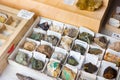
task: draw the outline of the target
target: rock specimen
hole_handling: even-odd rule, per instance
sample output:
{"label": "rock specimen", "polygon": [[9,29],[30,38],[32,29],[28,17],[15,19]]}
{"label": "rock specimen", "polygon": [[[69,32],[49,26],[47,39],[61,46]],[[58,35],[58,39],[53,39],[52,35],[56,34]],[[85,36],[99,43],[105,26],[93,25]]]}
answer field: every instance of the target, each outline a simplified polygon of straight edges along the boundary
{"label": "rock specimen", "polygon": [[91,73],[95,73],[98,69],[96,65],[93,65],[91,62],[89,63],[84,64],[84,67],[83,67],[86,72]]}
{"label": "rock specimen", "polygon": [[86,49],[82,46],[78,44],[75,44],[72,49],[73,50],[82,54],[83,56],[85,53]]}
{"label": "rock specimen", "polygon": [[118,52],[120,52],[120,42],[115,42],[113,43],[108,46],[109,48]]}
{"label": "rock specimen", "polygon": [[102,50],[97,48],[89,48],[89,49],[88,53],[97,55],[102,54]]}
{"label": "rock specimen", "polygon": [[24,53],[19,51],[16,56],[15,61],[20,64],[27,66],[28,64],[28,55]]}
{"label": "rock specimen", "polygon": [[101,47],[105,49],[107,47],[108,41],[106,37],[102,36],[94,38],[94,42]]}
{"label": "rock specimen", "polygon": [[61,68],[60,63],[55,61],[50,61],[47,66],[47,71],[50,76],[54,77],[58,77],[60,73],[61,69],[60,71]]}
{"label": "rock specimen", "polygon": [[72,38],[75,38],[77,35],[78,31],[74,28],[65,28],[64,33],[63,34],[68,36]]}
{"label": "rock specimen", "polygon": [[70,50],[72,43],[73,39],[67,36],[63,36],[61,41],[60,46],[61,47],[67,50]]}
{"label": "rock specimen", "polygon": [[30,61],[33,69],[38,70],[42,70],[44,66],[44,62],[40,60],[38,60],[32,57]]}
{"label": "rock specimen", "polygon": [[111,67],[110,66],[108,67],[104,70],[103,76],[108,79],[113,79],[117,77],[117,71]]}
{"label": "rock specimen", "polygon": [[32,36],[31,34],[30,38],[38,41],[46,39],[45,38],[45,34],[39,33],[32,33]]}
{"label": "rock specimen", "polygon": [[27,76],[21,75],[23,74],[16,73],[16,77],[17,76],[19,80],[36,80],[32,78]]}
{"label": "rock specimen", "polygon": [[42,29],[46,31],[48,30],[50,26],[49,26],[48,22],[45,22],[37,25]]}
{"label": "rock specimen", "polygon": [[0,33],[2,33],[6,28],[7,27],[3,24],[1,25],[0,26]]}
{"label": "rock specimen", "polygon": [[62,80],[75,80],[76,76],[76,73],[70,69],[65,66],[63,67],[65,68],[63,68],[61,76]]}
{"label": "rock specimen", "polygon": [[77,7],[82,10],[93,11],[97,10],[98,9],[102,6],[103,2],[103,0],[78,0],[78,2],[76,4]]}
{"label": "rock specimen", "polygon": [[107,52],[104,57],[104,60],[111,62],[116,63],[116,65],[120,67],[120,57],[114,54],[112,54],[108,52]]}
{"label": "rock specimen", "polygon": [[69,56],[67,60],[67,63],[71,65],[76,66],[79,64],[73,56]]}
{"label": "rock specimen", "polygon": [[49,58],[50,58],[53,52],[53,50],[50,46],[46,45],[39,45],[37,49],[37,51],[44,54]]}
{"label": "rock specimen", "polygon": [[8,15],[3,13],[0,13],[0,21],[1,23],[5,23],[8,18]]}
{"label": "rock specimen", "polygon": [[79,33],[78,38],[80,40],[87,42],[89,44],[90,44],[94,41],[94,37],[90,34],[86,32],[81,32],[83,33]]}
{"label": "rock specimen", "polygon": [[33,51],[35,49],[36,45],[34,42],[26,41],[24,44],[23,48],[29,51]]}
{"label": "rock specimen", "polygon": [[50,42],[51,43],[55,46],[56,46],[58,41],[59,41],[59,38],[53,35],[49,35],[49,37],[48,35],[46,41]]}

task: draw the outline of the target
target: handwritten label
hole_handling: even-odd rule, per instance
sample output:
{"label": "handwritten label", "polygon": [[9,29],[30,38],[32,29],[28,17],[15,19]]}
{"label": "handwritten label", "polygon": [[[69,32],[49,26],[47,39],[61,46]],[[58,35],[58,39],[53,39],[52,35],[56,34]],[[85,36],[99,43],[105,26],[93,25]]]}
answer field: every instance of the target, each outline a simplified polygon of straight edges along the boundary
{"label": "handwritten label", "polygon": [[69,5],[73,5],[74,4],[76,0],[64,0],[64,3]]}
{"label": "handwritten label", "polygon": [[28,20],[32,18],[35,13],[33,12],[31,12],[23,9],[21,10],[20,10],[18,14],[17,15],[17,16]]}
{"label": "handwritten label", "polygon": [[114,33],[111,35],[113,38],[120,39],[120,34]]}

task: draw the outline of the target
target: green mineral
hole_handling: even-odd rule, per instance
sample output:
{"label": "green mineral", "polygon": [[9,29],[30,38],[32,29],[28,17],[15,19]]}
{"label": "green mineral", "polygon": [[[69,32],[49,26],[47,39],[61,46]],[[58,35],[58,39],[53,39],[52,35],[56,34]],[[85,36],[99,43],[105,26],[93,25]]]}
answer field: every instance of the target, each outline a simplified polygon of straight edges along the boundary
{"label": "green mineral", "polygon": [[29,37],[32,39],[39,41],[44,39],[45,35],[40,33],[31,33],[33,34]]}
{"label": "green mineral", "polygon": [[83,32],[78,35],[78,39],[86,42],[89,44],[90,44],[94,41],[94,37],[90,34],[86,32]]}
{"label": "green mineral", "polygon": [[70,56],[71,57],[68,57],[67,63],[71,65],[76,66],[79,64],[74,57]]}
{"label": "green mineral", "polygon": [[33,69],[38,70],[42,70],[44,66],[44,62],[40,60],[38,60],[32,57],[31,60],[31,64]]}
{"label": "green mineral", "polygon": [[59,38],[53,35],[51,35],[47,36],[47,40],[46,38],[45,40],[51,43],[55,46],[56,46],[58,41],[59,41]]}
{"label": "green mineral", "polygon": [[75,44],[72,49],[73,50],[82,54],[83,56],[85,53],[86,49],[82,46],[78,44]]}
{"label": "green mineral", "polygon": [[102,50],[101,50],[97,48],[90,48],[88,52],[88,53],[97,55],[102,53]]}
{"label": "green mineral", "polygon": [[16,56],[15,61],[20,64],[27,66],[28,64],[28,55],[22,52],[18,52]]}

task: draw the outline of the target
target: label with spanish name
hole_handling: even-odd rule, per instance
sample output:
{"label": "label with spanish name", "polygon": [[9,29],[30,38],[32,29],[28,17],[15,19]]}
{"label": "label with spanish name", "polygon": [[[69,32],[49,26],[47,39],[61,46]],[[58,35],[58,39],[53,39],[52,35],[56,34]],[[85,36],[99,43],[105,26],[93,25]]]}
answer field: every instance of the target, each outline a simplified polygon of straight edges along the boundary
{"label": "label with spanish name", "polygon": [[111,35],[113,38],[119,39],[120,41],[120,34],[114,33]]}
{"label": "label with spanish name", "polygon": [[116,9],[116,13],[118,13],[119,15],[120,11],[120,7],[119,5]]}
{"label": "label with spanish name", "polygon": [[64,0],[64,3],[69,5],[73,5],[74,4],[76,0]]}
{"label": "label with spanish name", "polygon": [[111,26],[118,27],[120,26],[120,21],[116,19],[112,18],[110,18],[109,21],[109,23]]}
{"label": "label with spanish name", "polygon": [[19,17],[24,18],[22,19],[27,19],[28,20],[32,18],[35,13],[33,12],[31,12],[27,10],[22,9],[22,11],[21,9],[17,15]]}

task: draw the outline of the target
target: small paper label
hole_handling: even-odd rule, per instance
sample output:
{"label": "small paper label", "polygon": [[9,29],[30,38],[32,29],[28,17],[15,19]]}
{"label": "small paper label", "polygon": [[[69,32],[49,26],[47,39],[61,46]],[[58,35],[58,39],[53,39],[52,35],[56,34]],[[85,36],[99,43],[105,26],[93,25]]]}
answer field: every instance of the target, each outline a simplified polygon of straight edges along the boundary
{"label": "small paper label", "polygon": [[22,11],[21,9],[17,15],[17,16],[25,19],[29,19],[28,20],[32,18],[35,13],[25,10],[22,9]]}
{"label": "small paper label", "polygon": [[113,38],[120,39],[120,34],[114,33],[111,35]]}
{"label": "small paper label", "polygon": [[117,7],[116,9],[116,13],[118,13],[119,15],[120,11],[120,7]]}
{"label": "small paper label", "polygon": [[69,5],[73,5],[74,4],[76,0],[64,0],[64,3]]}
{"label": "small paper label", "polygon": [[118,27],[120,26],[120,24],[119,20],[112,18],[110,18],[109,21],[109,23],[111,26]]}

